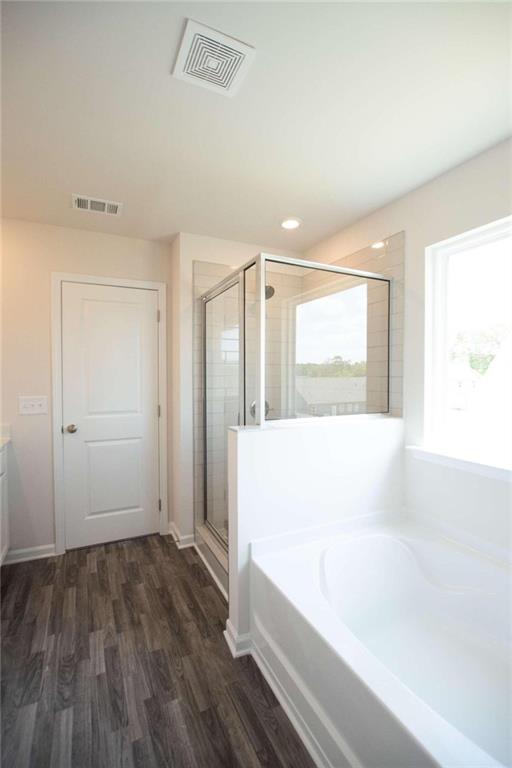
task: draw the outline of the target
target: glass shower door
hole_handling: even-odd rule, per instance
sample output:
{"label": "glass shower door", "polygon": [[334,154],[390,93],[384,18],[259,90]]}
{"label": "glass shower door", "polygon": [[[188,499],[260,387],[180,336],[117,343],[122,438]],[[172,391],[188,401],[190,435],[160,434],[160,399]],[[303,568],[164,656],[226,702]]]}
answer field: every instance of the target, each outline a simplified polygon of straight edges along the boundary
{"label": "glass shower door", "polygon": [[205,523],[226,545],[228,541],[227,451],[227,427],[238,425],[240,421],[240,353],[239,286],[238,281],[205,302],[205,411],[204,415],[205,433]]}

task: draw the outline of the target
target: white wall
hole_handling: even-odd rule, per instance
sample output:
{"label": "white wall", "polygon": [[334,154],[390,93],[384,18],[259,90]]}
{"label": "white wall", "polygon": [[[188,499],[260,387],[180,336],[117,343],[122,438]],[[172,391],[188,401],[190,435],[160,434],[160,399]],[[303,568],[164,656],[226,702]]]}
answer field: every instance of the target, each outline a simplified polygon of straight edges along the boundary
{"label": "white wall", "polygon": [[[509,215],[512,209],[512,141],[508,140],[371,214],[313,248],[306,256],[312,259],[331,262],[402,229],[405,233],[404,389],[404,410],[406,443],[422,446],[424,429],[424,381],[425,249],[430,245]],[[431,522],[441,524],[468,541],[478,540],[491,546],[510,541],[512,497],[510,485],[503,481],[439,464],[409,458],[407,463],[406,502],[412,513],[424,517],[429,509]]]}
{"label": "white wall", "polygon": [[167,334],[169,423],[168,468],[170,518],[185,536],[193,536],[193,315],[192,268],[195,260],[238,266],[262,250],[262,246],[184,234],[177,235],[171,245],[82,230],[8,219],[2,221],[2,347],[3,393],[0,423],[10,425],[12,437],[9,495],[11,526],[11,547],[15,549],[49,545],[55,543],[51,415],[21,418],[17,413],[17,395],[22,394],[46,395],[51,409],[51,272],[64,272],[167,282],[168,322]]}
{"label": "white wall", "polygon": [[448,536],[457,538],[469,546],[475,547],[502,561],[512,560],[512,472],[502,469],[495,469],[441,456],[420,449],[408,448],[405,458],[405,498],[412,517],[422,522],[433,524],[445,532]]}
{"label": "white wall", "polygon": [[512,181],[512,141],[508,140],[437,178],[425,185],[386,206],[318,244],[304,256],[309,259],[327,262],[334,262],[392,234],[403,230],[405,234],[405,283],[406,287],[404,331],[404,414],[406,418],[406,440],[410,443],[421,443],[423,435],[424,335],[425,247],[508,215],[512,209],[511,197]]}
{"label": "white wall", "polygon": [[[193,537],[193,264],[194,260],[238,266],[265,248],[259,245],[233,242],[186,234],[179,235],[171,246],[130,238],[8,219],[3,222],[3,411],[1,422],[11,425],[13,440],[10,497],[13,548],[20,548],[54,543],[53,500],[50,416],[24,417],[17,416],[17,394],[51,394],[50,323],[50,273],[61,271],[168,282],[169,318],[173,333],[168,335],[171,401],[170,416],[169,480],[173,520],[180,535]],[[327,262],[336,261],[396,232],[405,231],[406,265],[404,387],[407,441],[421,444],[423,427],[424,250],[428,245],[504,216],[510,213],[511,141],[503,143],[376,212],[315,247],[306,257]],[[510,510],[503,508],[500,513],[503,521]]]}
{"label": "white wall", "polygon": [[[152,242],[81,230],[5,219],[2,223],[3,281],[2,309],[3,329],[2,345],[3,423],[10,425],[12,441],[9,469],[9,503],[12,549],[49,545],[55,543],[51,414],[51,272],[66,272],[167,282],[169,265],[169,247]],[[17,412],[17,398],[19,394],[48,396],[49,415],[19,416]]]}
{"label": "white wall", "polygon": [[402,508],[402,468],[403,424],[401,419],[384,416],[347,416],[296,422],[268,423],[264,428],[250,427],[231,429],[229,435],[229,621],[239,637],[249,632],[249,546],[251,541],[301,529],[335,522],[353,516],[388,510],[396,511]]}

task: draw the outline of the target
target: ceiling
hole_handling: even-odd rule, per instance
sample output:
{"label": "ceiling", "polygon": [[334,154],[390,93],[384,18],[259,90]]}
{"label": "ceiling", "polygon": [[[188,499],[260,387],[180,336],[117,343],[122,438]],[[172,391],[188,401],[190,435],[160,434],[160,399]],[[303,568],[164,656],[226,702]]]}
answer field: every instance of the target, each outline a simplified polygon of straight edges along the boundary
{"label": "ceiling", "polygon": [[[303,250],[325,237],[510,135],[510,3],[326,3],[15,2],[2,4],[3,216],[161,240],[183,231],[263,244],[269,247]],[[187,16],[256,46],[256,57],[238,93],[231,99],[173,78],[170,74]],[[123,202],[124,208],[120,219],[70,209],[72,192]],[[280,229],[280,220],[289,215],[300,216],[304,226],[290,233]]]}

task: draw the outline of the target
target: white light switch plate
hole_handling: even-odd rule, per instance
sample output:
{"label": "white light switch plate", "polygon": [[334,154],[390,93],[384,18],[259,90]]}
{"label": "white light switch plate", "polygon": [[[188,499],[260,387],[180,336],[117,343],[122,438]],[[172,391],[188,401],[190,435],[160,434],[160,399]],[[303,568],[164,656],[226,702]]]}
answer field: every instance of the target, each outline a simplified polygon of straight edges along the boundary
{"label": "white light switch plate", "polygon": [[47,396],[18,396],[18,411],[20,415],[34,415],[47,414],[48,412]]}

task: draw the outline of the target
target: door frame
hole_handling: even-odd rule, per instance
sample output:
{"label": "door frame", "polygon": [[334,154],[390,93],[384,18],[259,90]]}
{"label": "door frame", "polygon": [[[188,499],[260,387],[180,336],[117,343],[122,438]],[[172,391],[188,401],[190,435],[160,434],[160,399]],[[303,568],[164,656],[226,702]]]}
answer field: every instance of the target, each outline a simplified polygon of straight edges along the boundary
{"label": "door frame", "polygon": [[209,302],[221,296],[227,291],[236,286],[239,288],[238,307],[239,331],[239,374],[238,378],[239,388],[238,402],[239,412],[239,426],[244,426],[246,422],[245,413],[246,409],[245,398],[245,272],[242,270],[234,276],[229,275],[200,298],[202,305],[201,319],[202,341],[202,385],[203,389],[202,402],[203,469],[203,521],[209,531],[224,550],[228,550],[228,544],[218,532],[213,524],[207,520],[208,502],[208,434],[207,411],[207,306]]}
{"label": "door frame", "polygon": [[160,408],[160,416],[158,421],[159,467],[159,497],[161,504],[159,515],[159,527],[161,535],[169,534],[168,504],[167,451],[167,360],[166,337],[166,284],[162,282],[145,281],[68,273],[51,272],[51,338],[52,360],[52,421],[54,500],[55,542],[55,555],[63,554],[66,550],[66,526],[64,480],[64,445],[62,429],[63,391],[62,360],[62,284],[67,282],[152,290],[157,293],[159,317],[158,328],[158,401]]}

